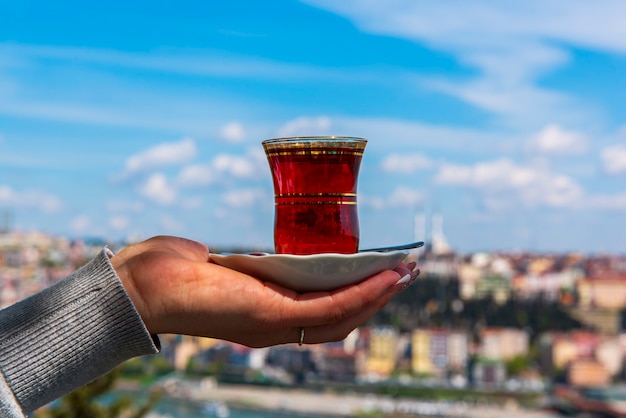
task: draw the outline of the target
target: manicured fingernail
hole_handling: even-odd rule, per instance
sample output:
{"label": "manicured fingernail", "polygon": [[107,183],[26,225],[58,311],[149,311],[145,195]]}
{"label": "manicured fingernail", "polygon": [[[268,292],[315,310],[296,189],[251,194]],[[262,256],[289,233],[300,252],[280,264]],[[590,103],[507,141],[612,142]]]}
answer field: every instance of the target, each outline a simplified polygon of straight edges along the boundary
{"label": "manicured fingernail", "polygon": [[411,262],[407,264],[407,268],[412,271],[414,270],[417,265],[418,264],[414,261]]}
{"label": "manicured fingernail", "polygon": [[395,283],[395,287],[396,286],[403,284],[409,283],[411,280],[411,274],[408,274],[404,276]]}

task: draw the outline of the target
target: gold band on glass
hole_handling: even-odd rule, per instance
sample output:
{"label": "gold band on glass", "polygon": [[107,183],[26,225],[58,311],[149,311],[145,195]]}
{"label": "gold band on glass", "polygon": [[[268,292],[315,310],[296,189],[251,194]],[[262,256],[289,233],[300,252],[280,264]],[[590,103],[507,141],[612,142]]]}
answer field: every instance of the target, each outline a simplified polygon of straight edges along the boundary
{"label": "gold band on glass", "polygon": [[294,202],[275,202],[275,206],[288,205],[330,205],[334,204],[339,205],[355,205],[358,203],[355,201],[298,201]]}
{"label": "gold band on glass", "polygon": [[298,153],[304,155],[314,153],[349,153],[354,152],[354,155],[362,155],[367,143],[367,139],[355,137],[329,136],[315,136],[311,137],[274,138],[263,141],[262,145],[267,155],[297,155],[293,153]]}
{"label": "gold band on glass", "polygon": [[274,194],[275,198],[304,198],[325,197],[355,197],[358,195],[355,193],[334,193],[292,193]]}
{"label": "gold band on glass", "polygon": [[270,151],[266,152],[267,157],[284,156],[291,156],[314,155],[343,155],[356,156],[363,157],[363,151],[351,150],[319,150],[302,149],[298,150],[284,150]]}
{"label": "gold band on glass", "polygon": [[346,205],[357,205],[356,199],[357,193],[295,193],[275,194],[275,206],[286,205],[323,205],[327,204]]}

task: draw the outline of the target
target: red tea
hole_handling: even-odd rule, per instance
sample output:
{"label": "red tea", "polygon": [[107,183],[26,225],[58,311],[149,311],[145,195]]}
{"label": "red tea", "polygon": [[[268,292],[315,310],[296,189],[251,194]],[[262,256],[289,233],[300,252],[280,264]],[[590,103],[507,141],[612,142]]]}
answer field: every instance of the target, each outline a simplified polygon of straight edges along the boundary
{"label": "red tea", "polygon": [[366,141],[355,138],[317,138],[313,137],[263,141],[272,174],[275,193],[275,212],[274,241],[276,253],[300,254],[335,253],[353,253],[358,250],[359,240],[359,226],[357,208],[357,186],[358,174]]}

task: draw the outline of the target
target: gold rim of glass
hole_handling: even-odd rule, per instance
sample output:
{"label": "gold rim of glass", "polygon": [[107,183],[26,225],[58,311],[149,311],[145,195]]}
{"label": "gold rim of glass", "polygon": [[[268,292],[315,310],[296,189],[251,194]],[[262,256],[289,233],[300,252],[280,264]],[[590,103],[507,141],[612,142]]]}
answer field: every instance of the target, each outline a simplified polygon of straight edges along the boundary
{"label": "gold rim of glass", "polygon": [[336,147],[351,148],[355,150],[364,150],[367,143],[367,139],[359,137],[343,136],[305,136],[301,137],[289,137],[268,139],[261,142],[266,151],[288,148],[332,148]]}
{"label": "gold rim of glass", "polygon": [[354,201],[307,201],[285,202],[279,202],[275,202],[275,206],[302,205],[344,205],[348,206],[351,205],[356,206],[358,202]]}

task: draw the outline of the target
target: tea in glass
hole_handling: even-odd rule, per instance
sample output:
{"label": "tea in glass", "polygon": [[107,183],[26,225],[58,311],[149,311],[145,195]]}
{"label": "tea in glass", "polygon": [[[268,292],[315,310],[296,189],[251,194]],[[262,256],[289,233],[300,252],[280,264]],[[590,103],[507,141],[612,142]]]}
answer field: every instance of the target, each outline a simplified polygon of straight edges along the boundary
{"label": "tea in glass", "polygon": [[275,195],[274,243],[276,252],[281,254],[354,253],[358,251],[360,233],[357,208],[357,181],[362,158],[367,140],[353,137],[295,137],[266,140],[262,142],[271,170]]}

